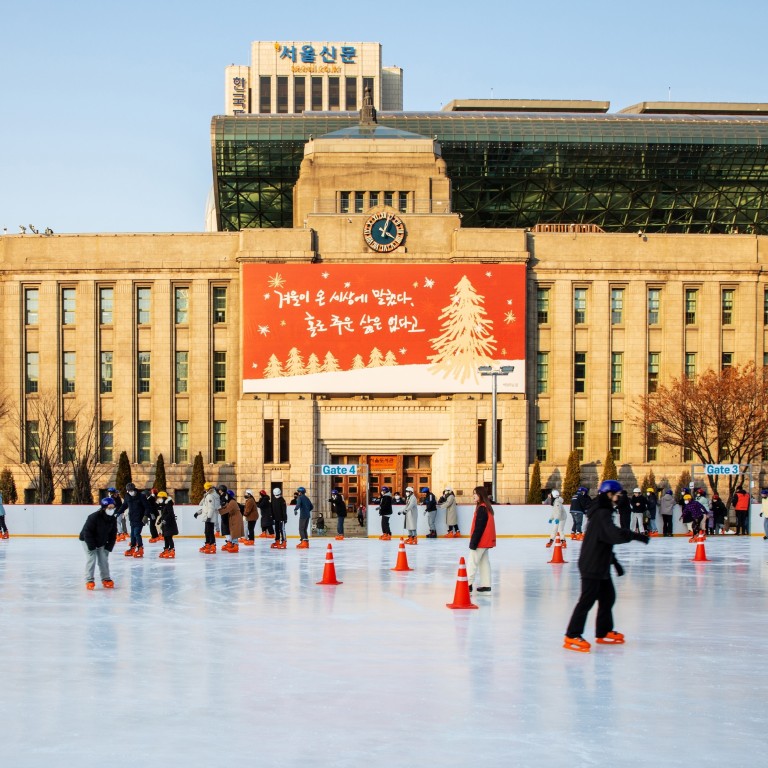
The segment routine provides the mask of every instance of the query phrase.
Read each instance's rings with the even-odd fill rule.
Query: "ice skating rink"
[[[425,541],[406,549],[413,572],[393,574],[398,541],[352,540],[333,543],[339,587],[319,587],[328,539],[313,539],[310,550],[270,550],[264,539],[234,555],[201,556],[197,540],[178,540],[176,561],[157,560],[160,545],[149,545],[144,560],[125,559],[121,543],[110,559],[116,590],[85,591],[84,554],[78,540],[18,538],[0,542],[0,765],[10,768],[77,766],[355,766],[646,766],[757,765],[764,750],[768,677],[764,660],[768,635],[768,542],[730,536],[707,540],[708,563],[690,563],[695,547],[679,538],[616,548],[627,573],[617,583],[616,627],[628,636],[624,647],[593,646],[590,655],[562,650],[562,636],[579,589],[576,542],[565,550],[566,566],[552,566],[543,539],[504,539],[492,553],[493,593],[475,598],[479,611],[451,611],[444,606],[453,598],[459,556],[466,554],[468,539]],[[585,637],[595,638],[593,614]]]

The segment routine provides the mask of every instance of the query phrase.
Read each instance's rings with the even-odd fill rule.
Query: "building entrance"
[[[339,488],[347,501],[351,511],[361,504],[371,503],[380,497],[382,487],[389,487],[393,493],[398,491],[403,495],[405,487],[412,486],[418,495],[421,487],[431,487],[431,455],[374,455],[331,455],[330,464],[367,464],[368,468],[367,488],[363,487],[358,477],[333,477],[333,487]]]

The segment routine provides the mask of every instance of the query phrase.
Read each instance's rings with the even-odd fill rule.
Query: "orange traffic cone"
[[[460,559],[454,597],[452,603],[446,604],[446,607],[453,609],[476,609],[479,607],[471,602],[465,560],[462,556]]]
[[[694,562],[709,562],[708,558],[706,557],[705,544],[705,535],[702,533],[700,533],[696,540],[696,549],[694,558],[691,560]]]
[[[336,575],[332,547],[330,543],[327,546],[326,558],[322,580],[316,583],[319,585],[338,585],[343,583],[337,580]]]
[[[562,550],[562,545],[561,538],[558,532],[554,543],[553,554],[552,559],[548,562],[551,564],[564,564],[568,562],[563,559]]]
[[[409,567],[403,538],[401,538],[399,545],[396,566],[390,570],[394,571],[409,571],[414,570]]]

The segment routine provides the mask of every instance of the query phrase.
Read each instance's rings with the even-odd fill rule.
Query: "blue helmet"
[[[235,497],[235,492],[232,490],[228,490],[227,493],[228,497],[234,499]]]
[[[599,487],[599,493],[617,493],[622,491],[622,486],[618,481],[614,480],[604,480]]]
[[[116,503],[114,499],[110,497],[106,497],[102,499],[101,499],[100,503],[102,507],[106,507],[110,505],[116,505]]]
[[[383,486],[381,489],[381,490],[383,493],[391,491],[390,490],[390,488],[386,486]]]
[[[429,487],[428,487],[424,486],[426,487],[421,487],[420,490],[421,493],[429,493],[430,491]]]
[[[582,493],[586,493],[588,492],[588,488],[583,486],[581,486],[577,488],[577,492]]]
[[[117,489],[114,487],[111,487],[107,488],[107,490],[110,494],[113,493],[117,492]]]
[[[301,486],[300,485],[297,489],[297,492],[301,493],[305,493],[306,491],[305,487]]]
[[[761,495],[764,497],[768,497],[768,488],[765,488],[761,490]]]

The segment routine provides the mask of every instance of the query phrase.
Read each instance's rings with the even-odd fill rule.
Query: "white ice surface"
[[[552,566],[543,540],[502,540],[492,554],[493,595],[475,597],[479,611],[450,611],[459,556],[466,554],[467,540],[423,541],[407,550],[413,573],[392,573],[398,541],[352,540],[333,542],[340,587],[319,587],[327,540],[313,539],[310,550],[274,551],[262,540],[234,555],[201,556],[196,540],[178,540],[176,561],[157,560],[158,545],[148,545],[145,560],[124,559],[120,543],[110,561],[116,590],[84,590],[84,554],[78,541],[16,538],[0,542],[0,765],[6,768],[49,766],[365,766],[646,766],[759,765],[764,757],[768,679],[766,671],[768,541],[730,536],[706,542],[711,563],[690,563],[695,548],[680,538],[616,548],[627,572],[617,583],[616,625],[629,639],[624,647],[595,646],[589,655],[562,650],[562,636],[578,592],[577,543],[568,545],[565,566]],[[594,637],[594,614],[590,615],[586,638]]]

